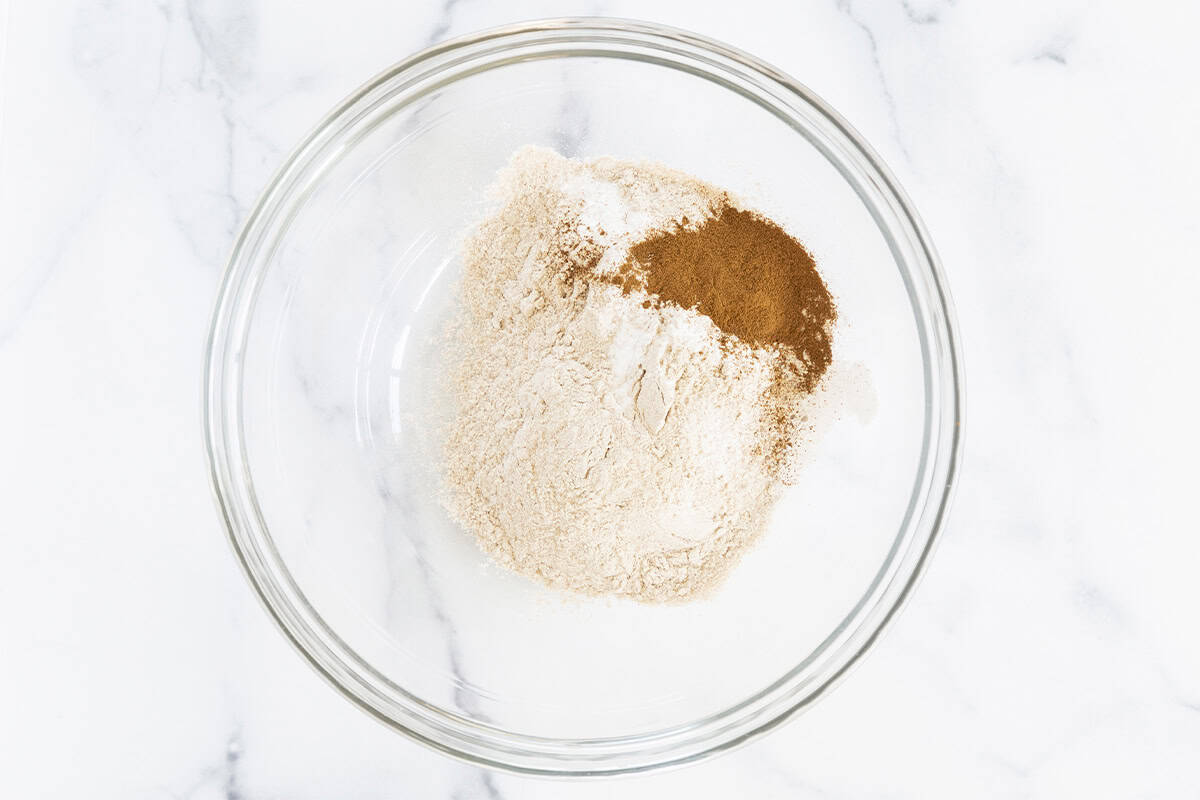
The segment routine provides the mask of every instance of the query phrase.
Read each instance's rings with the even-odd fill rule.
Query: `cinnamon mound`
[[[631,247],[629,257],[620,269],[604,279],[621,286],[626,294],[639,289],[645,290],[656,304],[672,303],[708,316],[720,330],[756,347],[775,347],[794,357],[801,368],[797,370],[803,392],[814,389],[832,361],[832,325],[837,315],[833,299],[808,250],[775,223],[751,211],[737,209],[726,201],[719,204],[712,215],[697,225],[689,225],[686,217],[672,229],[656,231]]]

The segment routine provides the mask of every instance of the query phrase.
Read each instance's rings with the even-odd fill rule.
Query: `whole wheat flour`
[[[657,299],[616,276],[629,271],[631,248],[650,233],[710,220],[730,199],[716,188],[664,167],[605,159],[575,162],[544,149],[526,148],[516,154],[492,187],[494,210],[465,241],[460,313],[449,333],[449,392],[454,408],[444,447],[445,504],[498,563],[553,587],[591,595],[621,595],[648,602],[676,601],[702,595],[717,584],[764,527],[805,431],[801,387],[811,387],[813,376],[785,369],[789,354],[779,348],[752,344],[720,330],[706,314]]]

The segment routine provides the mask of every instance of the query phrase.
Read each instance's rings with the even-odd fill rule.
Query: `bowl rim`
[[[701,35],[655,23],[604,17],[572,17],[535,20],[488,29],[431,46],[377,74],[328,112],[292,152],[262,191],[233,245],[214,308],[205,357],[203,427],[212,490],[233,551],[256,594],[281,631],[308,663],[343,695],[383,724],[439,751],[472,764],[524,774],[552,776],[595,776],[633,773],[694,762],[741,746],[797,716],[839,683],[879,639],[911,595],[944,528],[959,473],[963,447],[964,391],[957,323],[942,267],[924,224],[891,172],[858,132],[815,93],[784,72],[743,51]],[[780,117],[817,147],[853,186],[885,236],[906,285],[922,347],[926,396],[926,421],[921,460],[906,515],[885,563],[858,603],[818,650],[757,695],[701,720],[637,736],[561,740],[518,734],[487,726],[408,694],[364,661],[324,623],[292,578],[269,536],[253,490],[241,429],[241,358],[261,275],[253,272],[261,249],[277,243],[297,205],[329,164],[320,162],[327,149],[387,100],[475,61],[511,57],[515,51],[550,47],[542,57],[631,57],[691,73],[736,91]],[[619,47],[638,48],[642,56],[620,55]],[[442,80],[441,86],[475,73],[468,71]]]

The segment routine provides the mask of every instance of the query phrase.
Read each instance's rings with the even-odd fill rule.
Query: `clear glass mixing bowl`
[[[445,752],[485,765],[532,773],[585,775],[628,772],[687,762],[731,748],[780,724],[824,694],[873,643],[913,587],[945,518],[961,442],[961,372],[948,293],[929,238],[894,179],[847,122],[795,80],[742,52],[682,31],[626,21],[574,19],[528,23],[459,39],[415,55],[371,81],[340,105],[306,138],[266,189],[236,242],[215,312],[207,368],[205,425],[212,478],[235,551],[265,605],[298,650],[342,693],[388,725]],[[449,519],[438,502],[439,336],[452,304],[459,238],[481,212],[483,191],[513,151],[531,142],[583,157],[604,155],[661,161],[732,189],[808,244],[840,306],[839,359],[867,366],[879,405],[872,420],[837,422],[777,510],[770,529],[712,599],[660,608],[621,601],[566,599],[489,564],[468,535]]]

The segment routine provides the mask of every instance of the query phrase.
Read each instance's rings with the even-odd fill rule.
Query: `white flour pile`
[[[630,246],[650,231],[705,218],[725,195],[711,186],[663,167],[612,160],[573,161],[545,149],[527,148],[516,154],[493,186],[495,209],[465,242],[460,315],[451,329],[449,388],[455,406],[444,449],[445,501],[451,513],[498,563],[557,588],[593,595],[620,595],[651,603],[689,598],[713,588],[766,525],[790,457],[778,448],[779,405],[769,402],[779,374],[779,351],[750,345],[722,333],[708,316],[670,304],[655,306],[644,291],[629,291],[594,277],[614,274],[628,258]]]

